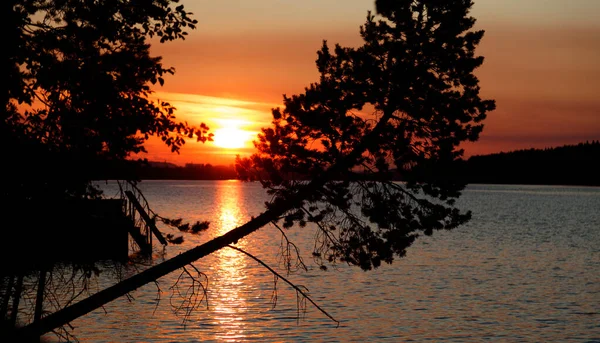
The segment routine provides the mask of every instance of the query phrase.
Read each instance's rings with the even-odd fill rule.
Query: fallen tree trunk
[[[152,267],[145,270],[123,281],[92,295],[84,300],[53,313],[17,330],[17,337],[38,337],[70,322],[144,285],[154,281],[180,268],[231,244],[235,244],[240,239],[259,229],[285,212],[288,208],[281,208],[277,210],[268,210],[247,223],[230,231],[225,234]]]

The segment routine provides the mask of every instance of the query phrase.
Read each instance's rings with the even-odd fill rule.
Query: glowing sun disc
[[[213,140],[215,145],[222,148],[231,149],[238,149],[244,147],[248,136],[246,132],[242,130],[235,128],[223,128],[215,130]]]

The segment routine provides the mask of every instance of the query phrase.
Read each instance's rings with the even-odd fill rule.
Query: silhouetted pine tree
[[[263,130],[257,143],[258,153],[246,160],[238,160],[238,169],[246,179],[258,178],[275,198],[267,207],[274,208],[307,187],[304,182],[294,180],[293,174],[307,175],[319,187],[312,187],[309,195],[283,216],[283,227],[315,222],[321,230],[315,255],[331,262],[339,260],[369,269],[380,265],[382,261],[392,263],[394,255],[401,256],[420,233],[431,234],[433,230],[454,228],[468,220],[471,213],[462,213],[452,205],[464,186],[453,177],[454,169],[463,153],[458,147],[461,142],[478,140],[487,112],[494,109],[494,101],[480,99],[478,80],[472,72],[483,63],[483,57],[475,56],[475,49],[483,35],[483,31],[470,31],[476,20],[468,15],[473,1],[406,0],[402,1],[377,1],[378,18],[370,14],[360,32],[365,44],[356,49],[336,45],[332,50],[325,41],[316,61],[321,80],[305,89],[304,93],[284,98],[285,108],[273,110],[273,125]],[[400,173],[406,184],[390,182],[392,168]]]

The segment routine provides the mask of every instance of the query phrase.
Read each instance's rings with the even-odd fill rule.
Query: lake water
[[[82,342],[405,342],[471,342],[494,341],[517,342],[600,342],[600,188],[573,187],[470,185],[459,202],[460,206],[473,210],[474,216],[469,223],[452,231],[435,232],[433,236],[420,238],[409,250],[406,257],[369,272],[343,265],[322,272],[310,258],[315,233],[311,227],[289,231],[288,236],[301,250],[310,271],[289,274],[287,279],[308,288],[313,299],[340,322],[339,326],[308,303],[305,311],[298,310],[296,293],[280,279],[275,285],[273,275],[255,261],[227,247],[193,264],[208,277],[208,309],[205,303],[188,315],[174,310],[183,297],[171,297],[179,272],[173,273],[132,293],[133,299],[123,297],[73,322],[73,334]],[[153,210],[162,215],[183,218],[188,221],[210,220],[210,230],[199,236],[188,236],[181,246],[167,246],[163,256],[157,246],[154,262],[158,262],[244,223],[261,212],[267,196],[259,184],[233,181],[143,181],[141,187]],[[264,227],[236,245],[268,263],[285,276],[284,268],[278,263],[281,237],[275,227]],[[97,286],[102,287],[112,280],[102,273]],[[105,186],[108,196],[116,189],[110,184]],[[273,304],[273,288],[277,286],[277,303]],[[165,234],[175,232],[163,227]],[[131,267],[125,274],[136,272]]]

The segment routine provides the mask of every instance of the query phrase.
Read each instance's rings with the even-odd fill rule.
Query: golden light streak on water
[[[233,249],[223,248],[216,253],[216,270],[218,277],[214,279],[218,284],[218,295],[213,298],[215,324],[221,327],[223,335],[217,338],[225,342],[243,341],[246,336],[244,320],[247,316],[248,307],[244,290],[246,281],[246,258]],[[222,235],[242,224],[244,219],[241,210],[243,206],[241,202],[241,182],[233,181],[228,183],[217,195],[219,214],[217,226],[217,235]],[[238,241],[237,247],[244,249],[245,241]]]

